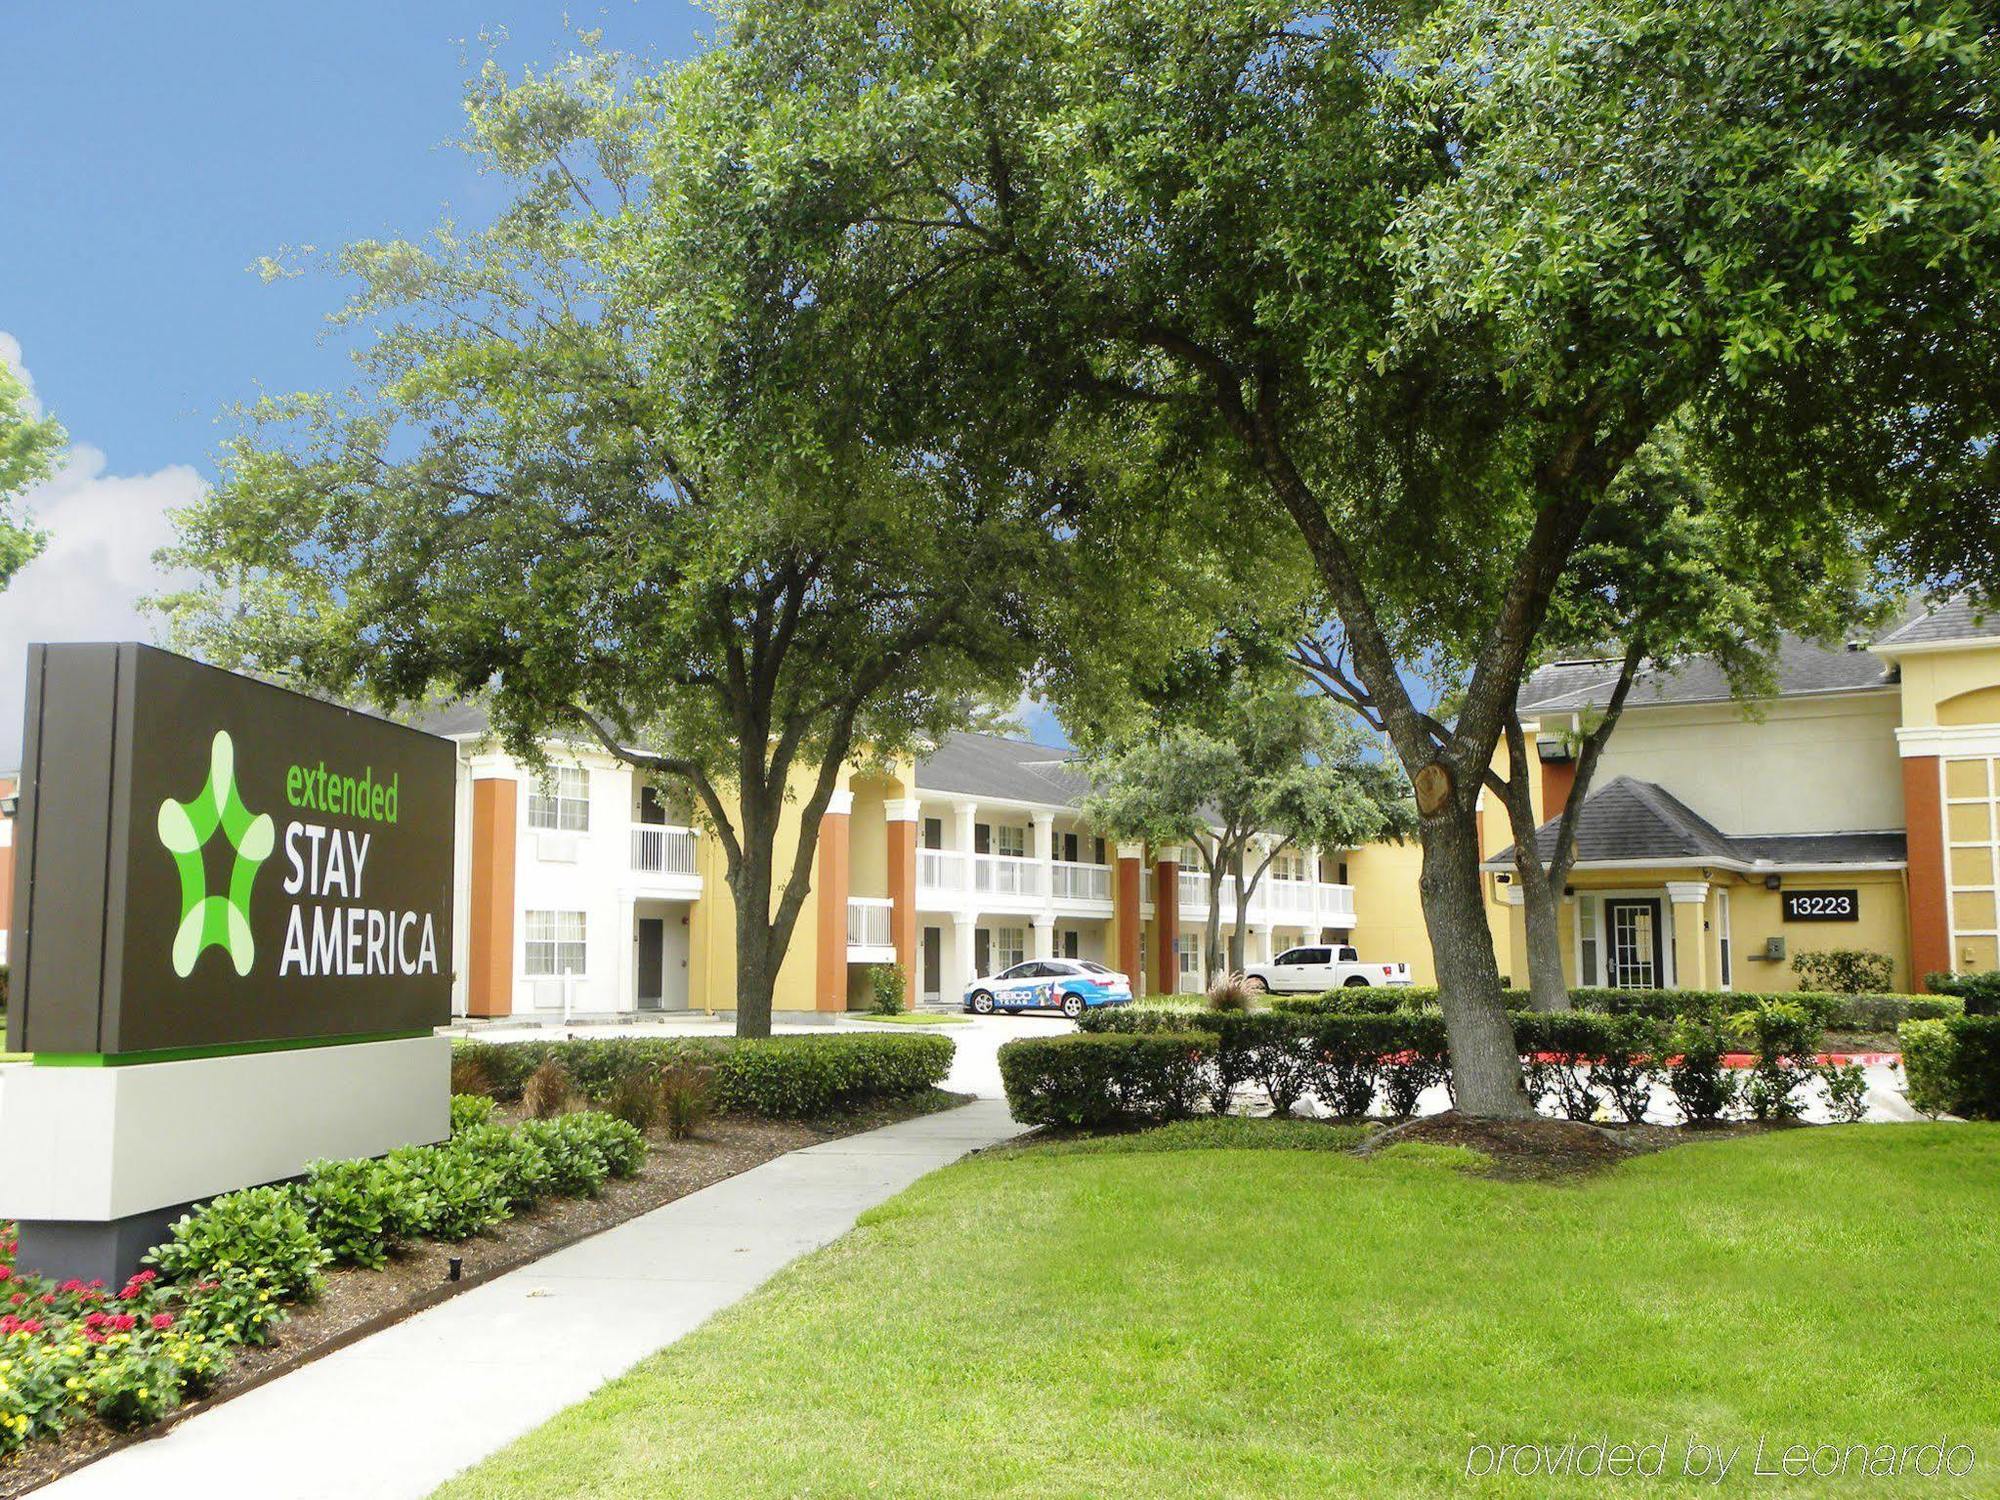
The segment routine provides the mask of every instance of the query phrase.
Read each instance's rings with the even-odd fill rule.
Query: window
[[[1074,929],[1069,929],[1059,933],[1059,942],[1060,956],[1073,960],[1080,958],[1080,933]]]
[[[922,847],[931,850],[941,850],[943,846],[942,818],[938,817],[924,817],[922,825]]]
[[[1026,938],[1026,929],[1019,927],[996,927],[991,930],[991,944],[992,960],[995,965],[1006,968],[1025,962]]]
[[[1294,949],[1289,949],[1280,953],[1274,961],[1275,964],[1288,965],[1303,962],[1302,950]]]
[[[559,766],[551,768],[549,776],[532,790],[529,799],[528,822],[532,829],[579,832],[587,831],[589,826],[589,779],[587,770],[580,767]]]
[[[1176,950],[1180,975],[1184,977],[1193,977],[1198,973],[1199,963],[1199,936],[1191,934],[1183,934],[1176,939]]]
[[[1358,962],[1358,951],[1352,947],[1343,947],[1338,950],[1338,962],[1350,963]]]
[[[1014,825],[995,825],[993,829],[994,852],[1004,856],[1024,857],[1026,853],[1026,828]]]
[[[584,974],[586,970],[585,914],[580,912],[531,911],[526,912],[526,973],[531,977],[548,977]]]
[[[1597,932],[1597,901],[1586,896],[1577,902],[1577,916],[1579,935],[1579,970],[1580,982],[1583,987],[1595,987],[1598,983],[1598,966],[1599,944]]]

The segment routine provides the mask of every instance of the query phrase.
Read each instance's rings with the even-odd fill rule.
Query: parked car
[[[977,1014],[1034,1009],[1054,1009],[1074,1020],[1087,1008],[1130,1003],[1133,997],[1129,977],[1092,961],[1050,958],[1032,960],[1011,966],[995,976],[975,978],[964,991],[964,1009]]]
[[[1361,963],[1354,947],[1334,945],[1307,945],[1285,950],[1269,963],[1250,965],[1245,970],[1245,986],[1253,991],[1276,993],[1319,993],[1339,987],[1407,986],[1412,983],[1407,963]]]

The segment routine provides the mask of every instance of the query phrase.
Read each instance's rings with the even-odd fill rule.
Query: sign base
[[[374,1157],[403,1144],[436,1142],[449,1136],[450,1042],[441,1036],[418,1037],[159,1062],[93,1066],[29,1066],[9,1069],[0,1094],[0,1217],[20,1223],[19,1264],[24,1271],[114,1281],[130,1273],[184,1206],[233,1189],[297,1177],[311,1160]]]

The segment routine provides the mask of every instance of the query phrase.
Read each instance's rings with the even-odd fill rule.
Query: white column
[[[1054,919],[1050,914],[1037,915],[1032,919],[1033,935],[1033,958],[1048,958],[1053,956],[1053,941]]]
[[[1040,865],[1039,878],[1039,893],[1046,913],[1052,913],[1054,878],[1053,813],[1037,812],[1031,815],[1033,830],[1033,855]],[[1048,957],[1052,950],[1043,950],[1035,956]],[[1040,922],[1052,920],[1052,915],[1038,920],[1038,931]]]
[[[954,803],[953,809],[954,819],[953,848],[958,851],[958,888],[970,894],[976,887],[973,867],[977,803],[970,801]],[[969,953],[965,962],[970,965]],[[971,977],[969,967],[966,976]]]
[[[1266,923],[1254,927],[1252,931],[1253,947],[1255,952],[1249,961],[1267,963],[1274,957],[1272,924]]]
[[[956,976],[956,995],[948,998],[962,999],[964,990],[976,976],[974,964],[975,956],[974,935],[976,916],[970,913],[955,913],[953,917],[954,939],[953,965]]]
[[[602,999],[603,1008],[615,1011],[636,1010],[636,968],[637,946],[636,900],[623,895],[619,899],[617,932],[613,938],[617,945],[611,979],[612,991]],[[587,997],[579,994],[579,1009],[598,1009],[595,996]]]

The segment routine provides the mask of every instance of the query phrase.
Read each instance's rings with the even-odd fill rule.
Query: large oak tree
[[[1288,522],[1308,553],[1343,650],[1326,682],[1378,722],[1417,788],[1424,854],[1421,880],[1461,1107],[1488,1115],[1528,1110],[1481,899],[1474,805],[1553,597],[1597,509],[1637,454],[1672,421],[1779,518],[1833,506],[1866,515],[1914,573],[1938,572],[1971,548],[1938,544],[1955,523],[1994,556],[1992,358],[2000,205],[1992,6],[1953,0],[1731,0],[1315,5],[1259,0],[837,0],[809,7],[741,0],[705,84],[755,118],[737,163],[810,246],[815,300],[906,329],[927,402],[948,426],[1034,410],[1065,454],[1167,456],[1158,488],[1184,499],[1186,474],[1208,479],[1206,515],[1184,540]],[[1449,721],[1426,711],[1404,675],[1444,646],[1467,664]]]

